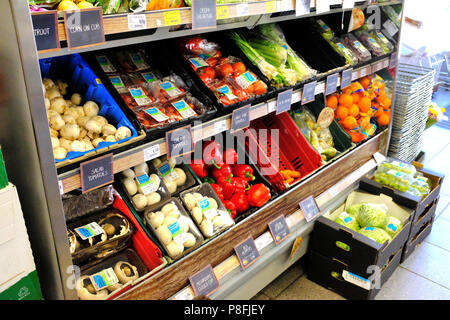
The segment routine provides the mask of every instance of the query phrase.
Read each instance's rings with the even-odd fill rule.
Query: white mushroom
[[[62,117],[58,114],[57,115],[53,115],[49,120],[49,124],[52,129],[56,130],[60,130],[65,126],[65,122]]]
[[[54,148],[59,147],[60,145],[59,139],[56,137],[51,136],[51,141],[53,149]]]
[[[192,210],[196,205],[196,200],[193,194],[191,193],[186,193],[183,200],[186,206],[189,210]]]
[[[61,136],[66,139],[71,140],[75,140],[79,138],[80,132],[80,127],[76,124],[67,124],[63,126],[60,132]]]
[[[47,111],[50,107],[50,100],[48,98],[44,98],[45,106]]]
[[[99,133],[91,132],[93,131],[88,131],[87,136],[92,140],[96,139],[100,137]],[[102,141],[104,141],[103,139]]]
[[[178,220],[175,216],[171,215],[170,215],[166,217],[165,218],[162,224],[162,225],[167,227],[173,224]]]
[[[135,194],[137,195],[133,196],[132,200],[138,210],[140,210],[144,209],[147,205],[147,198],[145,195],[141,194]]]
[[[56,115],[60,115],[59,113],[53,110],[49,109],[48,111],[47,109],[47,116],[50,121],[50,119],[51,117]]]
[[[206,219],[202,221],[200,225],[200,229],[202,232],[206,237],[210,237],[213,236],[214,231],[214,227],[212,222],[209,220]]]
[[[72,142],[73,141],[63,138],[61,138],[59,139],[60,147],[62,147],[68,151],[71,151],[72,147],[71,148]]]
[[[113,125],[109,124],[105,124],[102,128],[102,133],[104,136],[115,135],[116,131],[116,129]]]
[[[147,203],[149,206],[160,202],[161,200],[161,195],[157,192],[153,192],[147,195]]]
[[[121,172],[121,173],[124,178],[129,178],[133,179],[135,176],[135,174],[133,170],[131,169],[127,169]]]
[[[147,163],[145,162],[142,163],[132,168],[137,176],[144,174],[144,173],[147,174],[149,173],[149,169]]]
[[[81,106],[74,106],[73,109],[75,109],[77,111],[78,115],[77,119],[79,117],[85,116],[84,108]]]
[[[84,141],[83,139],[83,142],[85,146],[85,151],[88,151],[94,149],[94,148],[93,144],[89,141]]]
[[[70,115],[76,120],[80,116],[78,111],[77,108],[71,107],[68,108],[67,107],[64,113],[64,115]]]
[[[72,101],[70,100],[66,100],[68,99],[65,100],[68,107],[72,107],[73,105]]]
[[[180,168],[174,168],[174,171],[177,175],[177,180],[176,178],[175,182],[177,186],[183,186],[186,182],[187,177],[186,176],[185,171]]]
[[[197,207],[194,207],[192,210],[192,216],[197,225],[200,225],[203,219],[203,214],[201,208]]]
[[[176,192],[177,188],[177,184],[174,180],[170,180],[165,178],[163,178],[163,181],[168,190],[171,194]]]
[[[104,139],[105,142],[116,142],[116,140],[114,136],[112,135],[108,135],[110,136],[106,136]]]
[[[96,115],[92,117],[92,119],[98,122],[102,127],[107,124],[108,124],[108,120],[104,117],[102,116]]]
[[[161,225],[161,226],[156,229],[156,235],[163,245],[167,245],[172,239],[172,235],[169,230],[166,226]]]
[[[67,93],[67,89],[68,85],[65,81],[64,83],[63,81],[58,79],[57,81],[56,79],[56,83],[55,83],[62,95],[65,95]]]
[[[189,223],[190,219],[184,216],[180,216],[178,220],[179,223],[184,232],[188,232],[190,228],[189,227]]]
[[[56,159],[64,159],[66,157],[67,153],[66,149],[65,149],[62,147],[55,147],[57,148],[53,148],[53,152],[55,160]]]
[[[151,212],[148,216],[148,217],[150,224],[155,230],[159,228],[162,224],[164,220],[164,214],[160,211],[156,212]]]
[[[68,106],[65,100],[61,97],[55,97],[57,98],[50,99],[50,109],[55,111],[59,113],[59,114],[63,114]]]
[[[58,138],[59,136],[59,132],[56,130],[52,128],[50,128],[50,135],[51,137],[55,137]]]
[[[84,104],[83,108],[86,115],[87,116],[92,117],[97,115],[99,111],[100,110],[98,105],[94,102],[92,101],[88,101]]]
[[[105,141],[101,138],[96,138],[92,140],[92,145],[96,148],[97,148],[100,142],[104,142]]]
[[[122,180],[122,183],[130,196],[132,196],[136,194],[137,190],[137,186],[133,178],[126,178]]]
[[[177,243],[178,242],[172,241],[168,244],[167,243],[166,249],[170,257],[176,257],[183,253],[184,249],[184,246]]]
[[[90,138],[88,137],[87,136],[88,131],[84,128],[81,127],[80,132],[79,138],[81,139],[85,139],[86,137],[86,140],[84,141],[90,142]]]
[[[194,246],[196,242],[196,240],[193,234],[189,233],[187,233],[184,235],[184,239],[183,246],[187,248]]]
[[[46,99],[47,98],[51,101],[53,99],[58,97],[62,97],[60,92],[57,87],[52,87],[48,89],[47,90],[45,94]]]
[[[99,134],[102,132],[102,125],[97,121],[93,119],[91,119],[86,122],[85,127],[88,131]]]
[[[76,93],[75,93],[73,95],[72,93],[71,99],[71,103],[72,101],[73,105],[76,105],[77,106],[81,104],[82,98],[80,94]]]
[[[43,84],[46,91],[53,87],[55,87],[55,83],[53,82],[54,81],[48,78],[44,78],[42,81]]]
[[[120,141],[121,140],[131,136],[131,131],[128,127],[124,126],[122,126],[118,128],[115,134],[116,140]]]
[[[62,119],[64,120],[65,124],[76,124],[76,119],[71,115],[62,115]]]
[[[76,120],[78,125],[81,127],[85,127],[86,124],[91,118],[87,116],[79,116]]]
[[[178,209],[176,205],[172,203],[168,203],[162,207],[161,210],[164,214],[166,216],[170,213],[176,210],[178,210]]]
[[[79,140],[74,140],[71,145],[72,151],[77,152],[85,152],[85,146],[84,142],[83,142]]]

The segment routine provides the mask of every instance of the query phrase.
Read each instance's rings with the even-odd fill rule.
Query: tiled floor
[[[408,299],[417,300],[437,300],[441,299],[450,300],[450,278],[449,274],[450,258],[450,131],[435,126],[425,131],[422,149],[425,153],[424,164],[426,168],[443,173],[447,176],[441,188],[440,198],[436,212],[436,216],[431,233],[425,240],[411,255],[406,261],[401,264],[384,285],[375,298],[379,300],[404,300]],[[307,279],[305,275],[304,261],[301,260],[295,264],[257,294],[253,299],[258,300],[340,300],[345,299],[332,291],[326,289]]]

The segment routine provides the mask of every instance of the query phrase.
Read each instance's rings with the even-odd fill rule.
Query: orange
[[[389,124],[390,118],[388,114],[386,113],[385,113],[381,114],[381,115],[377,117],[378,124],[381,126],[387,126]]]
[[[337,99],[336,95],[329,95],[326,99],[326,105],[331,108],[334,109],[337,107],[338,101],[338,97]]]
[[[339,98],[339,105],[349,108],[352,106],[353,102],[352,96],[349,94],[344,94],[346,93],[342,94],[341,95]]]
[[[358,105],[354,104],[353,104],[349,110],[349,115],[354,117],[358,116],[358,115],[360,111]]]
[[[335,112],[335,117],[338,119],[342,119],[346,118],[349,114],[349,109],[345,107],[342,106],[338,106]]]
[[[352,94],[351,95],[353,100],[353,104],[358,104],[358,103],[360,99],[360,95],[358,93],[354,93]]]
[[[343,121],[344,128],[349,129],[347,130],[355,129],[353,128],[357,127],[357,123],[355,118],[351,116],[347,116]]]
[[[381,100],[380,104],[386,108],[389,108],[391,105],[391,100],[389,98],[385,97]]]
[[[371,80],[370,82],[370,78],[366,77],[364,77],[359,80],[359,81],[365,90],[366,89],[369,87]]]
[[[371,100],[369,98],[365,97],[364,97],[360,99],[358,104],[360,112],[366,113],[370,110],[371,104]]]

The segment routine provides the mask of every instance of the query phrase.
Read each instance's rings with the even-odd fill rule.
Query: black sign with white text
[[[92,46],[104,43],[105,39],[103,25],[103,20],[102,7],[97,8],[92,8],[73,11],[64,11],[64,17],[68,47],[71,50]]]
[[[166,146],[167,154],[168,158],[176,157],[191,153],[193,150],[193,145],[192,132],[191,125],[189,125],[184,127],[167,132],[166,133]]]
[[[195,296],[203,295],[208,296],[219,288],[219,284],[211,265],[208,265],[203,269],[198,272],[189,278],[189,280],[194,291]]]
[[[283,215],[282,215],[277,218],[268,224],[269,225],[269,229],[271,233],[275,243],[277,245],[280,243],[289,236],[290,232],[290,231],[285,218]]]
[[[250,237],[244,241],[236,246],[234,249],[242,267],[244,269],[248,268],[255,261],[260,258],[260,255],[255,243],[252,237]]]
[[[84,193],[98,188],[114,182],[113,161],[113,154],[111,153],[95,159],[81,163],[80,166],[81,178],[82,192]]]
[[[40,53],[45,52],[54,51],[60,49],[59,35],[58,28],[57,11],[56,10],[52,11],[38,12],[33,12],[31,15],[33,26],[34,35],[37,49]]]

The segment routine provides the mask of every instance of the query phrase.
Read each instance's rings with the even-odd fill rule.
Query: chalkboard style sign
[[[349,68],[351,69],[347,69],[342,72],[341,83],[341,89],[343,89],[347,87],[351,84],[353,72],[353,68]]]
[[[217,24],[216,17],[217,10],[216,7],[216,0],[196,0],[192,2],[192,30],[198,29],[215,28]]]
[[[313,220],[321,214],[320,210],[313,196],[310,196],[300,202],[299,206],[307,222],[309,222]]]
[[[237,245],[234,249],[238,258],[243,269],[246,269],[257,260],[260,258],[260,255],[255,243],[252,237],[250,235],[250,237],[241,243]]]
[[[276,107],[276,115],[291,110],[292,98],[293,89],[289,89],[287,90],[282,92],[278,94],[277,98]]]
[[[38,12],[33,12],[31,15],[33,27],[34,34],[37,50],[40,53],[55,51],[60,50],[59,34],[58,27],[57,10],[52,11]]]
[[[290,231],[285,218],[282,214],[281,216],[280,216],[269,223],[269,229],[271,233],[275,243],[277,245],[287,238],[290,234]]]
[[[102,8],[98,7],[72,11],[64,11],[64,16],[66,35],[69,50],[71,50],[88,47],[105,43]]]
[[[219,288],[219,284],[211,265],[209,265],[204,268],[189,278],[189,280],[193,289],[195,296],[206,295],[204,296],[209,296]]]
[[[246,105],[246,106],[234,110],[232,114],[232,126],[231,131],[233,132],[242,129],[247,128],[250,124],[250,105]]]
[[[181,128],[166,132],[166,144],[167,156],[169,159],[171,158],[180,156],[191,153],[193,150],[193,144],[191,124],[187,126]]]
[[[113,154],[111,153],[92,160],[81,163],[80,166],[81,178],[82,192],[85,193],[98,188],[109,184],[114,182],[113,163]]]

